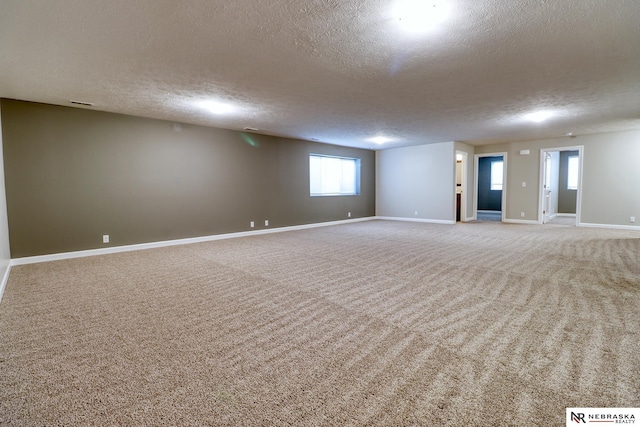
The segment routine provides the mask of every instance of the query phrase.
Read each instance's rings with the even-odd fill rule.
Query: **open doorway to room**
[[[541,174],[538,222],[542,224],[571,225],[578,225],[580,221],[582,153],[582,146],[572,147],[541,149]]]
[[[475,190],[474,219],[481,221],[504,221],[505,212],[507,161],[507,153],[492,153],[488,154],[479,154],[475,155]]]
[[[468,153],[457,150],[456,153],[456,159],[455,172],[456,176],[455,199],[455,220],[458,222],[467,220],[467,171]]]

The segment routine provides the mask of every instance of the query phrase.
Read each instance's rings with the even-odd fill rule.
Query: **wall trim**
[[[0,283],[0,302],[9,277],[12,266],[54,261],[77,258],[164,247],[236,238],[299,230],[374,220],[381,220],[428,223],[452,225],[456,223],[451,220],[443,220],[403,217],[371,216],[351,219],[273,228],[198,237],[120,246],[52,254],[11,259]],[[640,231],[640,226],[588,223],[580,222],[577,226],[584,227],[629,230]],[[537,220],[505,219],[501,222],[507,223],[539,225]],[[471,217],[466,221],[474,221]]]
[[[539,222],[536,220],[530,220],[512,219],[504,219],[502,222],[506,223],[523,224],[539,225]]]
[[[402,217],[395,217],[377,216],[373,219],[384,220],[395,221],[416,222],[425,223],[446,224],[451,225],[456,223],[452,220],[447,220],[425,219],[420,218]]]
[[[365,221],[376,219],[376,217],[364,217],[350,219],[308,224],[247,231],[181,239],[120,246],[52,254],[27,257],[15,258],[11,260],[10,266],[21,265],[62,260],[68,259],[102,255],[148,249],[180,245],[227,239],[253,236],[314,228]]]
[[[454,225],[455,221],[412,218],[374,216],[317,223],[241,232],[182,239],[155,242],[106,248],[62,253],[11,259],[0,283],[0,303],[10,275],[12,266],[69,259],[148,249],[218,240],[252,236],[299,230],[374,220],[382,220],[429,223]],[[579,223],[578,226],[585,227],[616,229],[640,231],[640,226],[613,225],[607,224]],[[538,221],[530,220],[504,219],[503,223],[529,224],[538,225]]]
[[[640,226],[620,225],[610,224],[606,224],[586,223],[581,222],[576,225],[579,227],[586,227],[599,228],[614,229],[627,230],[640,231]]]
[[[10,264],[8,264],[1,282],[0,283],[0,303],[2,302],[2,298],[8,281],[11,269],[11,262],[8,263]]]

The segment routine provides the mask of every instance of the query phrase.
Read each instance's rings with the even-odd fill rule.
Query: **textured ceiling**
[[[640,0],[450,0],[448,18],[421,34],[406,32],[391,0],[107,0],[1,0],[0,5],[0,97],[66,105],[72,100],[91,102],[93,109],[231,129],[256,128],[262,133],[373,149],[456,140],[473,144],[532,139],[640,128]],[[221,116],[209,113],[196,103],[209,99],[229,102],[237,109]],[[525,115],[543,109],[555,114],[545,123],[528,122]],[[378,146],[366,139],[382,135],[395,140]],[[428,0],[441,9],[443,0]]]

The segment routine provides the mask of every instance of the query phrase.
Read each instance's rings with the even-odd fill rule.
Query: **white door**
[[[551,197],[552,187],[551,183],[552,161],[552,156],[550,152],[545,152],[544,171],[544,187],[543,216],[543,224],[549,222],[551,213]]]

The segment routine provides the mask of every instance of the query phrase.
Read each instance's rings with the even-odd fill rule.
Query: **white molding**
[[[464,222],[468,222],[476,220],[473,216],[469,217],[468,217],[464,219]]]
[[[614,229],[627,230],[640,231],[640,226],[619,225],[611,224],[605,224],[585,223],[581,222],[576,225],[579,227],[588,227],[597,228]]]
[[[227,239],[260,235],[291,231],[357,222],[373,220],[377,217],[365,217],[358,218],[317,223],[257,230],[189,238],[129,245],[79,251],[52,254],[19,258],[12,259],[10,265],[21,265],[84,257],[102,255],[148,249],[188,244]]]
[[[457,162],[456,158],[459,153],[462,157],[461,166],[462,170],[461,177],[461,204],[460,209],[461,217],[461,221],[465,221],[463,219],[468,213],[467,199],[468,183],[468,178],[467,173],[468,167],[469,155],[466,151],[454,149],[454,182],[453,180],[454,188],[454,194],[457,194]],[[453,218],[457,218],[457,206],[456,197],[454,197],[453,210]]]
[[[1,303],[3,296],[9,277],[11,269],[11,262],[8,263],[5,273],[2,279],[2,282],[0,282],[0,303]]]
[[[539,225],[539,222],[536,220],[529,220],[511,219],[504,219],[503,222],[506,223],[522,224]]]
[[[568,213],[557,213],[556,216],[563,217],[576,217],[576,214]]]
[[[402,217],[396,217],[376,216],[375,219],[382,220],[396,221],[413,222],[427,223],[444,224],[450,225],[455,224],[455,221],[449,220],[424,219],[420,218]]]

